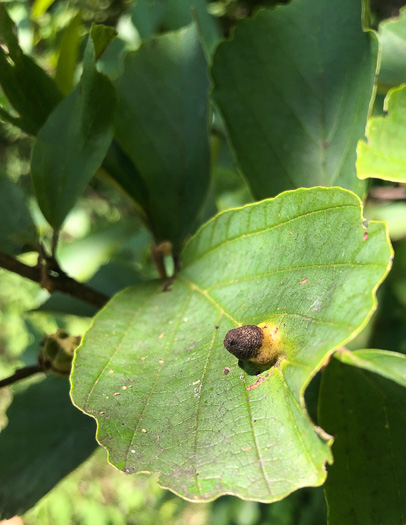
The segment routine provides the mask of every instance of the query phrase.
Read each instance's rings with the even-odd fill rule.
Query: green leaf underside
[[[155,238],[159,241],[171,240],[177,252],[186,235],[191,232],[207,192],[209,181],[210,157],[208,139],[208,86],[207,64],[194,26],[158,37],[141,45],[138,50],[127,55],[123,74],[116,83],[119,100],[116,123],[116,138],[122,148],[137,168],[144,182],[147,196],[140,204],[146,210]]]
[[[361,25],[361,0],[332,1],[318,0],[296,0],[272,10],[260,10],[254,20],[246,19],[239,23],[231,40],[220,44],[214,56],[212,74],[214,82],[213,96],[223,115],[236,156],[255,196],[261,198],[272,196],[284,190],[307,186],[341,186],[362,194],[366,186],[357,180],[355,166],[357,141],[363,136],[373,87],[377,56],[377,38],[371,32],[363,33]]]
[[[385,117],[374,117],[369,120],[367,131],[367,142],[360,141],[358,145],[357,169],[358,175],[361,179],[369,178],[377,178],[397,182],[406,182],[406,154],[404,146],[406,135],[406,86],[395,88],[389,92],[385,100],[385,107],[388,113]]]
[[[90,40],[86,49],[84,70],[80,84],[56,107],[39,133],[32,152],[31,169],[33,184],[39,206],[46,219],[55,229],[59,229],[67,215],[96,171],[100,166],[113,138],[113,119],[116,101],[113,85],[108,78],[96,70],[93,44]]]
[[[339,189],[314,188],[287,192],[274,199],[222,213],[199,230],[186,247],[183,254],[183,267],[168,292],[162,292],[162,283],[154,282],[127,289],[115,296],[97,316],[76,356],[72,378],[74,404],[98,420],[98,441],[108,449],[111,463],[126,472],[159,472],[161,485],[190,500],[209,500],[226,493],[249,499],[271,502],[282,498],[299,487],[319,485],[325,481],[324,463],[331,460],[328,443],[317,434],[305,411],[303,397],[304,388],[330,352],[349,338],[366,323],[375,305],[374,291],[388,270],[391,252],[384,225],[370,222],[368,240],[364,237],[359,199],[349,192]],[[223,340],[228,330],[243,324],[256,324],[267,320],[278,326],[285,355],[279,364],[258,376],[242,369],[235,358],[224,349]]]
[[[17,514],[21,515],[31,507],[65,476],[84,461],[94,450],[97,444],[94,438],[95,428],[94,423],[73,407],[69,397],[69,381],[65,378],[50,376],[14,396],[14,400],[7,412],[9,423],[1,433],[0,440],[0,518],[11,518]]]
[[[365,349],[349,352],[338,353],[334,356],[343,363],[361,368],[381,375],[396,382],[400,385],[406,387],[406,355],[389,351],[373,349]]]
[[[328,467],[328,474],[325,490],[328,507],[329,525],[377,523],[392,525],[406,522],[406,461],[404,451],[404,438],[406,431],[406,388],[381,376],[359,368],[345,365],[333,358],[324,372],[320,394],[319,421],[326,430],[335,436],[333,448],[334,464]]]

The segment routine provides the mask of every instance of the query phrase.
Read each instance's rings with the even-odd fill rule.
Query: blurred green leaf
[[[406,8],[400,9],[400,16],[382,21],[379,26],[379,37],[381,56],[380,68],[378,78],[378,87],[387,90],[406,82]]]
[[[116,138],[126,154],[132,161],[144,181],[148,194],[147,200],[140,203],[144,208],[155,238],[158,242],[170,240],[178,253],[184,239],[194,228],[197,216],[205,198],[209,183],[210,157],[208,141],[208,88],[207,65],[195,29],[191,27],[153,39],[143,44],[138,50],[127,55],[123,74],[116,82],[119,99],[116,123]]]
[[[376,204],[366,204],[364,216],[368,219],[382,221],[387,223],[388,228],[391,240],[394,241],[402,239],[406,237],[406,202],[388,202],[390,203]]]
[[[98,70],[103,73],[110,77],[111,79],[115,79],[122,73],[123,69],[124,58],[126,53],[126,45],[124,41],[116,37],[111,44],[107,48],[103,53],[98,62]]]
[[[85,55],[83,76],[78,87],[59,104],[39,133],[32,152],[31,169],[33,184],[38,203],[44,216],[54,229],[60,229],[67,215],[104,159],[113,137],[113,120],[116,102],[114,87],[108,78],[96,70],[94,45],[89,38]]]
[[[55,0],[34,0],[34,2],[32,8],[32,18],[35,20],[39,18],[43,14],[47,11],[49,7],[53,4]]]
[[[94,24],[92,27],[91,32],[91,37],[94,44],[96,61],[102,56],[104,52],[117,36],[117,32],[114,28],[107,26]]]
[[[390,280],[388,282],[392,292],[402,306],[401,315],[401,321],[406,334],[406,275],[405,271],[406,263],[406,240],[402,240],[401,242],[396,243],[396,255],[394,260],[393,273],[391,272]],[[386,324],[392,320],[396,311],[395,308],[394,310],[386,312],[385,320]],[[393,297],[389,297],[388,306],[391,304],[395,307],[395,301]],[[388,335],[392,332],[389,326]],[[405,344],[406,346],[406,337],[403,337]]]
[[[113,296],[115,293],[128,286],[136,284],[142,281],[142,277],[138,271],[131,267],[115,262],[111,262],[102,266],[96,274],[86,283],[92,288],[104,293],[109,296]],[[84,317],[92,317],[97,313],[98,308],[82,300],[56,292],[37,308],[34,311],[55,313],[73,315]]]
[[[23,54],[18,44],[16,28],[5,8],[4,3],[0,3],[0,43],[4,44],[0,48],[0,84],[6,96],[19,115],[19,117],[15,117],[2,110],[0,114],[4,119],[19,127],[27,133],[35,135],[45,122],[51,112],[60,101],[62,97],[53,80],[29,57]]]
[[[225,493],[267,502],[276,501],[302,486],[323,484],[325,477],[324,464],[331,459],[328,444],[315,430],[304,407],[304,389],[331,351],[349,339],[366,324],[375,306],[374,291],[389,269],[391,253],[384,224],[369,224],[369,238],[365,240],[359,199],[352,193],[339,189],[314,188],[285,193],[276,198],[220,214],[200,229],[183,250],[183,268],[166,292],[162,282],[153,282],[130,288],[116,295],[96,317],[76,355],[72,379],[72,393],[75,404],[99,421],[98,439],[109,451],[109,459],[116,467],[129,473],[142,471],[159,472],[161,484],[187,499],[208,500]],[[259,375],[256,366],[242,365],[223,348],[223,338],[232,327],[265,321],[278,327],[282,353],[277,365]]]
[[[4,5],[0,5],[0,42],[5,45],[9,55],[11,59],[18,59],[18,56],[22,54],[18,41],[17,33],[17,29],[13,21],[9,15]]]
[[[362,349],[353,352],[347,351],[335,354],[335,357],[344,363],[350,365],[370,371],[392,380],[402,386],[406,386],[406,356],[398,353],[384,350],[368,349]]]
[[[213,96],[223,115],[235,154],[255,197],[259,199],[275,195],[284,190],[319,185],[327,186],[338,185],[352,190],[360,195],[364,194],[365,184],[357,180],[355,168],[357,142],[363,135],[373,88],[377,57],[377,38],[372,32],[363,33],[361,25],[361,1],[347,0],[336,2],[321,0],[293,0],[290,4],[270,10],[261,10],[254,19],[244,19],[239,22],[231,40],[220,44],[214,55],[212,73],[214,83]]]
[[[76,298],[59,292],[55,292],[37,308],[32,311],[37,312],[43,312],[53,314],[72,315],[82,317],[93,317],[99,309],[85,301]],[[87,284],[91,285],[90,280]]]
[[[384,348],[388,350],[401,353],[406,354],[406,276],[405,272],[406,260],[406,239],[394,243],[394,247],[395,255],[391,271],[383,285],[378,291],[378,308],[371,320],[369,329],[370,333],[366,340],[362,341],[360,345],[351,349],[374,348]]]
[[[0,208],[1,212],[0,229],[0,240],[1,244],[0,251],[12,255],[16,255],[20,253],[23,246],[27,244],[35,248],[38,240],[36,230],[30,213],[27,204],[25,195],[18,185],[4,176],[0,176]]]
[[[213,189],[216,199],[216,203],[219,211],[223,211],[232,208],[239,207],[254,201],[247,184],[245,180],[238,171],[230,150],[226,140],[217,138],[215,140],[219,143],[215,145],[216,153],[211,155],[217,157],[215,165],[212,171],[213,185]]]
[[[73,406],[68,393],[69,383],[66,378],[51,376],[30,386],[25,390],[16,394],[7,414],[9,424],[1,433],[0,446],[0,517],[7,518],[23,513],[32,506],[65,476],[85,460],[93,451],[97,444],[95,440],[95,423],[81,413]]]
[[[385,109],[388,115],[381,117],[373,117],[369,120],[367,128],[367,143],[361,140],[358,145],[357,166],[358,177],[362,179],[375,178],[397,182],[406,182],[406,152],[404,146],[406,135],[406,86],[390,90],[385,100]]]
[[[154,36],[158,32],[165,8],[164,3],[158,0],[157,1],[151,0],[138,0],[131,9],[131,19],[143,41],[148,40]]]
[[[150,246],[152,242],[151,235],[144,229],[139,230],[139,224],[134,218],[126,219],[122,218],[121,220],[104,225],[100,225],[88,234],[83,237],[67,243],[59,243],[57,251],[57,257],[64,271],[76,279],[83,281],[87,281],[99,270],[101,266],[112,258],[120,256],[120,249],[125,249],[126,243],[131,243],[133,238],[135,241],[134,245],[129,247],[130,255],[127,254],[123,257],[135,264],[139,262],[146,251],[149,255]]]
[[[74,84],[74,77],[77,65],[79,50],[82,39],[81,29],[82,25],[82,18],[79,10],[64,30],[59,49],[59,56],[56,69],[55,77],[55,81],[60,91],[65,95],[66,95],[72,91]]]
[[[404,451],[404,436],[406,432],[406,389],[398,384],[381,376],[359,368],[342,364],[333,358],[323,374],[320,396],[319,418],[322,427],[336,438],[333,446],[334,464],[328,467],[328,475],[325,490],[328,506],[328,525],[372,523],[383,523],[387,525],[399,524],[406,513],[406,461]],[[377,362],[372,366],[379,366]]]
[[[206,523],[212,523],[216,525],[248,525],[249,523],[257,525],[325,525],[327,512],[324,498],[323,489],[319,488],[306,488],[296,491],[281,501],[270,504],[263,504],[250,501],[244,501],[231,496],[225,496],[220,498],[213,502],[210,508],[210,518]]]
[[[131,17],[133,22],[139,33],[142,40],[148,40],[157,33],[177,30],[189,25],[193,20],[197,23],[204,47],[208,54],[211,54],[221,37],[220,31],[216,20],[208,11],[208,2],[205,0],[166,0],[165,2],[153,0],[138,0],[135,4],[131,11]]]
[[[103,167],[111,178],[112,185],[118,184],[118,187],[125,192],[127,196],[131,198],[142,207],[146,207],[148,200],[148,192],[146,184],[135,166],[117,142],[116,140],[113,140],[103,163]],[[143,212],[141,207],[141,216],[143,216]]]

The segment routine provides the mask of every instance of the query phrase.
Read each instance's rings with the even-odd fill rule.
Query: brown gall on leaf
[[[226,335],[224,342],[225,348],[232,354],[242,361],[249,361],[259,365],[273,365],[276,361],[280,353],[280,338],[277,336],[279,328],[267,323],[262,323],[258,325],[246,325],[230,330]]]
[[[263,335],[262,331],[257,325],[246,325],[230,330],[226,335],[224,341],[224,345],[227,350],[241,360],[248,360],[256,357],[257,354],[262,345]]]

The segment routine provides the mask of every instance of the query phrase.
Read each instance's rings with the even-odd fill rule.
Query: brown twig
[[[32,281],[39,283],[41,286],[51,292],[58,291],[85,301],[99,308],[103,307],[109,299],[106,295],[91,288],[85,284],[79,282],[65,274],[59,267],[56,261],[53,257],[47,257],[44,253],[40,254],[39,261],[36,266],[29,266],[6,254],[0,252],[0,267],[17,274]]]
[[[41,365],[37,364],[18,369],[17,369],[13,375],[0,381],[0,388],[10,385],[22,379],[29,377],[33,375],[44,371],[44,369]]]
[[[374,187],[370,189],[368,197],[371,200],[383,201],[387,201],[406,200],[406,187],[402,186],[394,187],[389,187],[381,186],[379,187]]]
[[[152,260],[158,272],[160,279],[168,279],[165,266],[164,259],[165,256],[170,256],[172,253],[172,243],[169,241],[164,241],[157,245],[153,245],[151,248],[151,254]]]

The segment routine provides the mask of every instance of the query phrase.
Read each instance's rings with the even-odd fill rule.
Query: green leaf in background
[[[30,134],[36,134],[43,125],[51,112],[60,101],[62,97],[53,80],[29,57],[23,54],[18,44],[17,31],[3,4],[0,2],[0,45],[0,66],[0,84],[6,96],[19,115],[19,118],[9,114],[3,110],[0,111],[0,116]]]
[[[369,178],[377,178],[397,182],[406,182],[406,152],[404,147],[406,136],[406,86],[390,90],[385,100],[385,108],[388,114],[382,117],[374,117],[369,120],[367,128],[367,142],[360,141],[358,145],[357,167],[358,177],[362,179]]]
[[[406,275],[405,271],[406,261],[406,239],[404,239],[396,244],[396,259],[394,263],[394,272],[389,282],[392,291],[397,300],[402,306],[402,311],[401,315],[403,323],[402,323],[406,331],[406,327],[404,320],[406,317]],[[403,338],[404,342],[400,350],[401,351],[406,354],[406,336]],[[384,321],[390,321],[390,318]],[[396,301],[390,301],[394,303]]]
[[[96,61],[102,56],[104,52],[117,36],[117,32],[114,28],[107,26],[94,24],[91,29],[91,37],[94,44],[95,50],[95,55]]]
[[[225,496],[218,499],[210,506],[211,512],[207,523],[219,525],[326,525],[327,510],[322,486],[316,488],[306,488],[296,491],[281,501],[271,504],[271,505],[242,500],[231,496]]]
[[[60,91],[65,95],[71,92],[74,86],[74,79],[79,53],[80,46],[82,39],[82,35],[81,31],[82,27],[82,19],[80,11],[78,11],[64,30],[59,48],[59,54],[55,76],[55,81]]]
[[[361,25],[361,0],[293,0],[289,5],[270,10],[260,10],[255,19],[244,19],[238,25],[232,39],[219,45],[213,60],[212,76],[214,81],[213,96],[224,118],[235,153],[242,170],[257,199],[273,196],[284,190],[301,187],[338,185],[352,190],[362,196],[366,185],[357,180],[355,166],[357,141],[363,136],[373,87],[377,56],[377,38],[372,32],[363,33]]]
[[[26,198],[23,192],[19,186],[4,176],[0,176],[0,207],[1,211],[0,230],[1,251],[10,255],[15,255],[19,254],[23,246],[27,244],[36,249],[37,237],[37,233],[28,207]]]
[[[32,152],[31,169],[33,184],[37,199],[42,212],[52,227],[58,230],[69,212],[102,162],[113,138],[113,120],[116,103],[114,87],[108,78],[96,70],[95,61],[95,49],[90,38],[85,52],[84,69],[81,81],[74,91],[63,100],[53,112],[39,133]]]
[[[392,252],[383,223],[369,223],[368,236],[362,224],[361,203],[353,193],[337,188],[315,188],[287,192],[275,198],[220,214],[200,229],[183,250],[183,268],[166,292],[162,282],[153,282],[130,288],[116,295],[96,317],[76,355],[72,377],[72,394],[75,404],[98,421],[98,439],[109,451],[109,459],[116,467],[129,473],[143,471],[160,473],[159,483],[185,498],[198,501],[212,499],[225,493],[266,502],[279,500],[300,487],[321,485],[325,479],[325,463],[331,459],[327,438],[316,431],[305,410],[303,397],[306,386],[332,350],[342,345],[366,324],[376,304],[375,290],[388,271]],[[264,321],[277,325],[284,355],[277,365],[257,376],[258,370],[241,367],[236,359],[223,348],[223,340],[229,329],[246,324],[257,324]]]
[[[406,386],[406,356],[395,352],[373,349],[365,349],[361,350],[357,350],[352,352],[348,351],[342,352],[335,354],[335,357],[345,364],[352,365],[381,375],[396,382],[402,386]]]
[[[123,263],[110,262],[102,267],[86,284],[90,287],[107,295],[112,296],[124,287],[136,284],[143,280],[139,272]],[[73,315],[84,317],[93,317],[98,311],[97,307],[77,298],[68,296],[59,292],[55,292],[43,303],[37,308],[34,311],[55,313]]]
[[[145,210],[157,241],[171,241],[177,253],[185,237],[192,231],[205,198],[209,183],[210,157],[208,138],[208,86],[207,65],[194,25],[180,31],[155,38],[141,45],[139,49],[126,55],[124,74],[115,82],[119,98],[116,123],[116,138],[143,178],[148,194]]]
[[[391,88],[406,82],[406,8],[402,8],[398,17],[382,21],[379,26],[379,37],[381,57],[378,79],[378,89],[386,91]]]
[[[385,202],[381,204],[371,200],[367,202],[364,212],[366,218],[386,222],[392,242],[402,239],[406,237],[406,202],[404,201]]]
[[[106,176],[111,185],[115,185],[137,204],[141,217],[145,218],[145,212],[142,210],[147,206],[148,198],[148,191],[145,183],[139,172],[130,159],[119,145],[116,140],[113,140],[106,156],[103,162],[103,169],[102,176]]]
[[[180,29],[188,25],[195,19],[202,39],[203,46],[210,56],[221,36],[217,21],[208,11],[208,2],[205,0],[166,0],[166,2],[146,0],[138,0],[135,4],[131,11],[131,19],[138,31],[142,40],[147,40],[154,36],[157,32],[165,32]]]
[[[87,418],[72,406],[68,391],[69,384],[66,378],[51,376],[30,386],[25,390],[16,394],[7,414],[9,424],[0,434],[0,518],[10,518],[17,514],[22,514],[34,504],[65,476],[85,460],[96,447],[94,422]]]
[[[139,222],[133,218],[123,219],[97,227],[84,236],[67,243],[58,243],[57,257],[63,271],[77,280],[88,281],[102,266],[107,261],[121,256],[129,265],[133,265],[133,268],[142,266],[142,262],[147,259],[149,264],[153,267],[155,271],[152,275],[156,275],[156,270],[150,260],[150,248],[152,241],[149,231],[140,227]]]
[[[383,358],[381,376],[355,366],[347,366],[333,358],[323,374],[320,396],[319,421],[323,428],[335,437],[333,448],[334,464],[328,467],[328,475],[325,488],[328,507],[329,525],[338,525],[375,524],[396,525],[404,522],[406,514],[406,457],[404,452],[406,427],[406,389],[398,384],[385,378],[388,357]],[[403,377],[403,385],[406,371],[405,361],[403,357],[398,374]],[[371,362],[376,372],[382,363],[374,358]],[[357,365],[357,357],[351,363]]]
[[[48,9],[54,2],[56,0],[34,0],[34,2],[32,8],[32,18],[35,20],[41,17],[41,15],[45,13]]]

